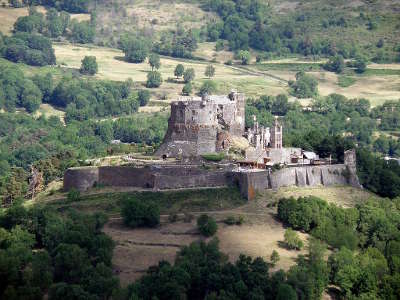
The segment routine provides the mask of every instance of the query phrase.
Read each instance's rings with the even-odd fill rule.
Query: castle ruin
[[[155,155],[165,159],[169,157],[177,158],[176,162],[159,163],[142,166],[114,166],[71,168],[64,173],[64,189],[68,191],[73,188],[83,191],[97,185],[120,187],[133,187],[158,190],[239,185],[242,195],[248,199],[254,198],[257,192],[267,189],[275,189],[286,186],[349,185],[361,188],[356,172],[355,150],[346,151],[344,164],[331,164],[331,160],[321,160],[315,153],[304,151],[299,148],[283,148],[283,126],[276,116],[271,128],[260,126],[255,117],[253,126],[245,130],[245,95],[233,92],[226,96],[207,96],[181,99],[171,103],[171,115],[168,122],[168,129],[162,144]],[[220,164],[210,163],[206,169],[204,163],[198,161],[203,154],[227,152],[233,147],[232,143],[237,138],[247,143],[242,152],[244,160],[233,160]],[[279,170],[271,167],[275,165],[285,166]]]

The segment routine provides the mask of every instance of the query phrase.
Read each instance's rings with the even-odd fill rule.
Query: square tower
[[[274,123],[271,129],[271,148],[276,149],[282,149],[283,145],[282,137],[283,135],[283,128],[278,119],[278,117],[275,117]]]

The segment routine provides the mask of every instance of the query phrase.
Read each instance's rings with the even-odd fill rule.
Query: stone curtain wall
[[[227,170],[206,170],[196,166],[180,166],[166,167],[168,166],[159,167],[155,166],[142,168],[129,166],[125,166],[115,167],[111,166],[109,167],[94,167],[76,168],[68,169],[64,175],[64,190],[68,191],[73,188],[81,191],[85,191],[97,185],[105,186],[124,187],[151,188],[157,190],[202,187],[211,187],[228,186],[230,183]]]
[[[234,176],[234,180],[239,186],[243,196],[250,200],[254,198],[257,192],[267,189],[278,189],[281,187],[298,186],[300,187],[324,185],[322,186],[345,185],[349,184],[356,187],[360,187],[359,184],[353,184],[359,181],[355,173],[352,173],[348,166],[344,164],[339,165],[307,166],[285,168],[271,173],[267,170],[263,171],[235,173]]]
[[[356,187],[360,187],[357,176],[348,165],[342,164],[340,165],[310,166],[294,167],[286,168],[273,172],[267,170],[263,170],[252,172],[233,172],[229,170],[208,170],[195,166],[155,166],[142,168],[129,166],[111,167],[95,167],[75,168],[67,170],[64,177],[64,189],[67,191],[73,188],[83,191],[87,190],[98,184],[103,186],[126,187],[149,188],[156,190],[178,189],[183,188],[218,187],[234,185],[239,186],[243,196],[250,200],[254,198],[258,192],[268,189],[277,189],[281,187],[296,186],[302,187],[307,186],[315,186],[322,185],[326,186],[339,185],[351,185]]]

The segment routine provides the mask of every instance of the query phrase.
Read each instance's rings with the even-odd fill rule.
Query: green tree
[[[187,96],[191,94],[192,92],[192,84],[193,83],[189,82],[185,84],[182,90],[182,94]]]
[[[298,236],[297,232],[289,228],[289,229],[286,230],[284,236],[284,240],[287,245],[289,249],[293,249],[300,250],[303,248],[303,243],[299,236]]]
[[[160,221],[160,212],[159,208],[155,203],[148,201],[144,202],[134,198],[127,198],[123,200],[121,214],[123,218],[125,225],[133,228],[140,227],[154,227],[158,225]]]
[[[198,229],[202,235],[206,236],[207,237],[213,236],[217,231],[218,227],[216,222],[215,219],[205,214],[203,214],[197,219],[197,223]]]
[[[210,95],[216,92],[217,88],[217,86],[215,82],[211,80],[208,80],[204,81],[201,87],[199,92],[202,96],[207,94]]]
[[[139,90],[138,93],[138,98],[140,106],[146,106],[148,103],[150,99],[150,92],[147,90]]]
[[[236,54],[237,59],[241,60],[241,64],[244,65],[248,65],[250,63],[251,59],[251,55],[249,51],[245,50],[241,50]]]
[[[158,70],[160,67],[161,66],[160,57],[158,54],[154,53],[152,53],[149,57],[149,63],[152,69],[153,72],[154,70],[154,68]]]
[[[147,78],[146,87],[149,88],[158,88],[162,83],[163,82],[162,77],[160,72],[154,71],[152,71],[148,73]]]
[[[342,73],[345,67],[345,65],[343,57],[341,55],[337,55],[335,56],[330,58],[328,62],[324,65],[324,68],[329,71],[337,73]]]
[[[95,56],[85,56],[81,63],[80,73],[82,74],[91,75],[95,75],[98,71],[98,65]]]
[[[193,68],[189,68],[185,70],[183,75],[184,79],[184,82],[187,83],[188,83],[194,80],[195,78],[195,70]]]
[[[274,249],[270,257],[271,262],[274,267],[280,259],[279,253],[275,250]]]
[[[174,75],[178,78],[179,78],[184,75],[185,70],[184,66],[182,64],[178,64],[175,69],[174,71]]]
[[[215,68],[214,66],[210,64],[209,66],[208,64],[205,70],[205,76],[209,78],[214,77],[215,73]]]
[[[298,300],[296,292],[290,285],[286,284],[281,284],[279,286],[276,298],[276,300]]]
[[[126,60],[129,62],[138,63],[143,63],[148,55],[148,53],[150,48],[149,41],[143,38],[135,37],[130,37],[121,41],[122,47],[123,52],[124,50]]]

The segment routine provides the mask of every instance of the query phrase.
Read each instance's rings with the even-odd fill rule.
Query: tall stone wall
[[[111,167],[96,167],[74,168],[66,171],[64,177],[64,190],[68,191],[73,188],[77,189],[81,191],[85,191],[96,185],[119,187],[126,187],[149,188],[160,190],[184,188],[226,186],[230,184],[227,170],[208,170],[195,166],[158,166],[138,168],[140,167],[125,166]]]
[[[352,175],[348,166],[344,164],[338,165],[310,166],[293,167],[285,168],[274,172],[266,171],[242,172],[234,173],[232,181],[238,184],[243,196],[250,200],[254,198],[257,192],[267,189],[278,189],[282,187],[297,186],[302,187],[324,185],[322,186],[345,185],[351,185],[357,187],[361,187],[357,184],[354,184],[356,175]]]

